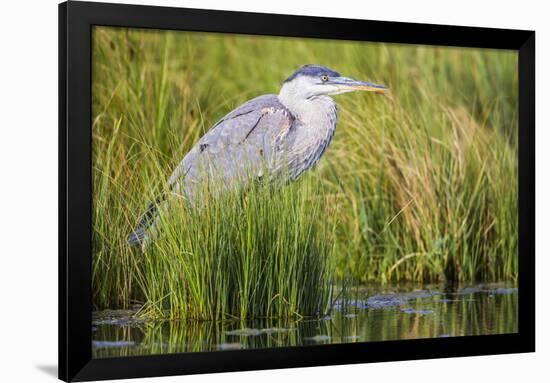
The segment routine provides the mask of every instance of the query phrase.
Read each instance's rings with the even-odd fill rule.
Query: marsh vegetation
[[[92,127],[93,167],[93,301],[96,309],[140,307],[139,316],[206,319],[277,317],[297,318],[326,314],[345,288],[371,282],[389,285],[407,282],[435,282],[516,281],[517,275],[517,56],[515,52],[454,48],[160,31],[145,31],[98,27],[93,31],[93,116]],[[243,194],[229,193],[222,197],[204,195],[200,209],[181,203],[160,219],[158,239],[143,252],[125,242],[149,202],[159,196],[172,170],[195,143],[218,119],[251,97],[278,92],[282,80],[306,62],[329,66],[347,75],[388,85],[392,91],[390,98],[356,94],[337,96],[339,120],[334,140],[316,168],[296,182],[274,193],[260,185]]]
[[[213,351],[363,342],[514,333],[518,331],[517,322],[518,294],[515,288],[500,284],[478,285],[466,287],[431,285],[406,284],[398,288],[392,287],[366,286],[355,291],[353,300],[338,300],[330,315],[298,319],[290,317],[277,318],[229,319],[220,321],[169,320],[165,319],[147,320],[135,316],[135,310],[108,310],[96,312],[93,319],[93,357],[112,357],[172,353]]]

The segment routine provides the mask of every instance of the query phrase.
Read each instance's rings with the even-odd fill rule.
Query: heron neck
[[[281,91],[278,97],[282,104],[289,110],[293,117],[300,121],[302,124],[311,126],[322,125],[327,125],[328,121],[335,122],[336,112],[336,105],[334,101],[331,97],[324,95],[307,98],[296,97],[296,95],[292,92]]]
[[[332,98],[328,96],[318,96],[305,100],[290,102],[279,96],[280,100],[296,119],[297,123],[289,138],[287,148],[287,160],[291,178],[296,179],[305,171],[319,161],[334,136],[337,117],[336,104]]]

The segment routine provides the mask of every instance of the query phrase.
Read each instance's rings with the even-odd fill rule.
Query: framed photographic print
[[[523,352],[534,352],[534,32],[527,31],[112,4],[70,1],[59,5],[59,270],[59,378],[74,381]]]

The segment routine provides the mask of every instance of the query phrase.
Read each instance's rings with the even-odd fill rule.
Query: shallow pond
[[[517,332],[518,291],[512,284],[501,283],[459,287],[451,287],[442,285],[386,287],[366,286],[354,290],[353,295],[344,300],[336,301],[330,314],[319,318],[288,319],[229,320],[204,322],[182,321],[148,321],[134,318],[135,311],[129,310],[109,310],[93,313],[93,333],[92,350],[95,358],[122,356],[243,349],[323,344],[361,342],[455,336],[512,333]]]

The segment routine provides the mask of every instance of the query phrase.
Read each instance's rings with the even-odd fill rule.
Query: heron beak
[[[361,81],[345,77],[339,77],[330,81],[330,83],[336,86],[343,91],[357,91],[355,90],[374,92],[378,94],[384,94],[389,92],[389,88],[383,85],[376,84],[374,83]]]

